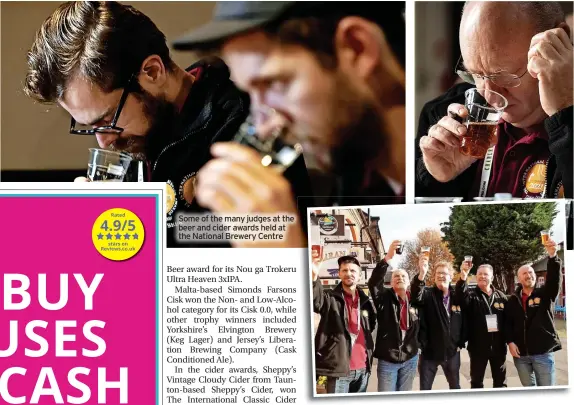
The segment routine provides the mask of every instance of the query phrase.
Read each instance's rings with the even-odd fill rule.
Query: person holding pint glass
[[[420,197],[450,197],[460,196],[467,200],[492,197],[499,193],[508,193],[517,198],[573,198],[573,57],[572,36],[560,2],[499,2],[479,1],[465,3],[459,30],[461,57],[454,67],[455,73],[464,81],[449,89],[445,94],[425,104],[420,115],[417,138],[415,196]]]
[[[371,371],[374,344],[372,334],[377,322],[375,307],[371,298],[358,287],[361,277],[361,269],[359,261],[353,256],[342,256],[338,260],[340,283],[332,290],[324,290],[318,276],[318,271],[321,259],[317,258],[313,259],[312,277],[313,311],[321,316],[315,337],[315,355],[316,375],[327,377],[326,388],[328,393],[353,393],[366,392]]]
[[[402,254],[403,244],[400,240],[394,240],[391,244],[385,257],[375,268],[368,282],[369,289],[377,310],[378,326],[374,355],[378,360],[378,391],[411,391],[418,362],[419,341],[418,343],[419,325],[418,309],[410,305],[409,276],[405,270],[399,269],[392,270],[391,283],[391,288],[384,287],[384,279],[389,267],[390,260],[397,254]]]
[[[518,269],[517,276],[521,286],[509,298],[505,315],[506,322],[505,331],[509,350],[512,355],[522,386],[551,386],[556,384],[556,378],[554,352],[562,349],[561,343],[555,328],[552,308],[559,293],[562,282],[561,261],[557,255],[557,245],[549,236],[543,234],[542,238],[544,246],[548,255],[547,262],[546,281],[542,287],[536,288],[537,275],[531,265],[524,265]]]
[[[425,287],[425,280],[429,267],[429,259],[425,253],[421,253],[419,260],[419,276],[412,279],[411,288],[411,294],[412,306],[422,311],[423,321],[421,325],[420,342],[422,350],[419,363],[420,385],[420,390],[431,390],[439,365],[443,370],[450,389],[460,389],[460,350],[465,344],[465,336],[463,326],[463,309],[454,289],[450,284],[452,280],[453,270],[449,262],[440,262],[434,265],[434,287]]]
[[[477,279],[477,287],[469,288],[467,284],[468,275],[472,267],[472,256],[465,256],[465,260],[460,266],[460,278],[456,285],[456,293],[459,297],[467,314],[468,340],[468,349],[470,361],[471,388],[484,388],[484,378],[487,364],[490,363],[493,381],[493,388],[506,387],[506,360],[507,350],[504,329],[505,325],[504,314],[507,298],[505,294],[492,286],[494,268],[488,264],[483,264],[478,267],[476,275]]]

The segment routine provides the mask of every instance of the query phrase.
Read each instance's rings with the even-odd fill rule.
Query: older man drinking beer
[[[391,244],[385,257],[373,271],[368,283],[369,289],[377,310],[378,326],[374,355],[378,359],[378,391],[407,391],[411,390],[417,367],[419,345],[418,341],[419,325],[418,311],[410,305],[410,294],[407,290],[409,283],[408,273],[402,269],[397,269],[392,272],[391,283],[391,288],[384,287],[383,282],[389,267],[389,261],[402,250],[402,242],[396,239]]]

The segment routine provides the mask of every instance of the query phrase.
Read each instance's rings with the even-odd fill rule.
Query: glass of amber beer
[[[464,257],[464,259],[465,263],[469,266],[472,267],[473,256],[468,255]]]
[[[498,122],[508,103],[504,96],[490,90],[473,88],[465,91],[465,96],[466,100],[465,105],[469,113],[465,123],[467,130],[466,134],[462,138],[462,142],[460,148],[460,152],[465,155],[479,159],[483,159],[491,144],[496,143],[497,129]]]
[[[541,236],[541,241],[544,246],[548,241],[549,239],[549,232],[548,230],[544,230],[540,232]]]
[[[424,247],[421,247],[421,254],[428,260],[430,257],[430,247],[426,246],[422,246]]]

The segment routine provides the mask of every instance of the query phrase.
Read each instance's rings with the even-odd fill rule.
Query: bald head
[[[476,86],[497,92],[507,99],[508,105],[501,118],[519,128],[526,128],[541,122],[547,117],[541,105],[538,90],[538,80],[527,74],[528,54],[532,38],[537,34],[560,26],[569,32],[561,6],[558,2],[517,2],[482,1],[465,3],[459,31],[459,35],[462,59],[466,70],[474,75]],[[501,73],[507,74],[520,80],[519,85],[503,87],[490,80],[485,80],[483,76],[491,77]]]
[[[499,2],[477,1],[475,2],[466,2],[464,6],[461,27],[470,28],[467,24],[471,24],[478,29],[483,28],[494,29],[499,32],[506,32],[506,36],[509,36],[508,29],[523,28],[530,31],[531,36],[537,33],[557,27],[560,23],[565,22],[565,14],[559,2]]]

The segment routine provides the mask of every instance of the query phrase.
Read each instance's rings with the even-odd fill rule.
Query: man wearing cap
[[[361,278],[361,268],[357,258],[350,256],[342,256],[338,260],[340,283],[332,290],[324,290],[318,276],[319,260],[314,260],[312,272],[313,306],[314,312],[321,316],[315,338],[315,371],[317,376],[327,376],[327,393],[349,393],[366,392],[369,378],[371,371],[373,347],[372,332],[376,324],[376,313],[372,300],[357,286]]]
[[[219,58],[206,58],[185,69],[178,66],[171,59],[165,36],[147,16],[132,7],[115,2],[64,2],[43,22],[28,53],[28,68],[23,91],[33,99],[42,103],[59,103],[71,116],[71,134],[95,136],[101,148],[124,151],[145,162],[147,169],[142,177],[147,181],[167,183],[167,246],[172,247],[191,246],[176,240],[175,225],[178,212],[197,213],[205,211],[206,206],[198,204],[196,189],[196,173],[211,157],[208,149],[214,142],[231,141],[249,113],[249,99],[247,94],[238,90],[230,79],[228,67]],[[286,176],[291,182],[283,181],[292,188],[295,195],[310,195],[310,185],[303,159],[299,159]]]
[[[191,32],[174,43],[175,48],[181,50],[218,49],[231,70],[234,82],[251,96],[252,112],[270,108],[277,114],[280,125],[287,127],[302,146],[306,161],[323,172],[320,183],[323,191],[318,194],[329,196],[321,205],[341,204],[346,205],[404,202],[405,167],[405,41],[404,2],[384,2],[385,13],[372,13],[372,5],[362,2],[218,2],[212,22]],[[273,193],[261,192],[251,185],[257,177],[269,171],[258,163],[260,157],[245,148],[228,144],[212,149],[216,159],[199,173],[198,199],[216,211],[235,209],[228,195],[239,183],[244,189],[244,197],[252,203],[234,202],[243,206],[258,206],[261,200],[294,201],[291,192],[286,188]],[[239,170],[240,165],[249,168],[249,173]],[[227,162],[223,170],[221,161]]]
[[[377,312],[377,319],[378,325],[374,356],[378,359],[378,391],[411,391],[416,372],[419,354],[419,326],[420,322],[417,309],[410,305],[409,278],[408,273],[402,269],[396,269],[392,271],[391,288],[384,287],[384,279],[389,267],[389,262],[394,257],[397,247],[401,246],[401,241],[397,240],[392,242],[384,259],[374,269],[368,283],[370,294],[374,301]]]
[[[565,20],[560,2],[495,2],[482,1],[465,3],[459,33],[462,58],[454,69],[466,83],[457,84],[440,97],[427,103],[420,114],[417,139],[415,196],[463,197],[468,200],[478,197],[491,197],[498,193],[509,193],[518,198],[573,198],[573,52],[571,31]],[[470,133],[471,128],[463,124],[470,113],[465,105],[465,91],[474,87],[497,93],[506,99],[506,105],[496,127],[497,135],[493,138],[485,158],[477,158],[461,153],[462,138]],[[493,97],[487,97],[493,105]]]
[[[557,244],[550,239],[544,245],[548,255],[547,262],[546,280],[543,286],[536,288],[537,276],[530,264],[519,268],[517,274],[520,285],[514,294],[509,296],[505,317],[506,340],[521,382],[523,386],[549,386],[556,385],[556,376],[554,352],[562,349],[561,345],[554,323],[553,306],[560,291],[562,280],[561,260],[557,255]]]
[[[422,312],[421,330],[419,336],[422,350],[419,362],[420,390],[431,390],[439,365],[443,370],[450,389],[460,389],[460,351],[465,345],[462,304],[455,294],[455,290],[450,284],[452,280],[453,270],[451,264],[447,262],[436,263],[434,267],[434,287],[425,287],[425,278],[429,268],[428,258],[422,254],[419,260],[419,276],[414,278],[411,284],[411,304]]]
[[[493,388],[506,387],[506,357],[507,353],[506,342],[504,312],[507,301],[506,295],[492,286],[493,274],[493,269],[491,265],[487,264],[480,265],[477,270],[477,286],[473,288],[467,288],[467,277],[473,265],[465,260],[461,265],[460,278],[456,285],[456,292],[459,296],[459,301],[463,303],[463,308],[466,312],[468,343],[468,349],[470,361],[471,388],[484,388],[484,378],[487,365],[489,362],[493,380]]]

